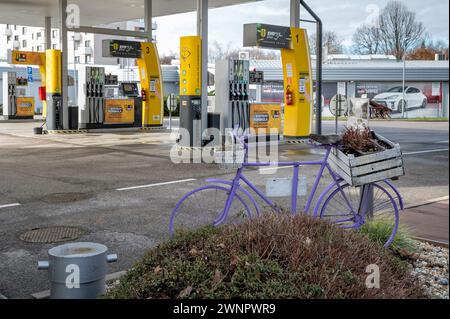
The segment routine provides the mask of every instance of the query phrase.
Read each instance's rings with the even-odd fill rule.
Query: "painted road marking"
[[[449,144],[449,140],[445,141],[441,141],[436,143],[437,144]]]
[[[430,150],[422,151],[412,152],[404,153],[402,154],[406,156],[411,155],[425,154],[429,153],[446,152],[450,151],[449,150],[449,148],[444,148],[446,149],[440,149]]]
[[[9,208],[21,206],[21,204],[19,203],[14,203],[12,204],[0,205],[0,209]]]
[[[145,185],[130,187],[117,189],[117,191],[125,191],[141,189],[147,188],[151,188],[155,187],[162,186],[177,184],[192,182],[198,180],[196,179],[187,179],[183,180],[175,181],[160,183]]]

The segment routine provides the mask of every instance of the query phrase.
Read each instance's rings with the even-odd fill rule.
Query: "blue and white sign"
[[[28,78],[28,82],[31,83],[33,83],[33,68],[31,67],[27,67]]]

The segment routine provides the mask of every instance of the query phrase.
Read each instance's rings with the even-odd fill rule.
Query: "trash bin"
[[[48,270],[51,284],[51,299],[94,299],[106,293],[106,283],[107,267],[108,263],[116,262],[118,258],[116,254],[107,255],[108,248],[104,245],[92,243],[72,243],[59,246],[48,251],[49,261],[40,261],[38,264],[38,270]]]

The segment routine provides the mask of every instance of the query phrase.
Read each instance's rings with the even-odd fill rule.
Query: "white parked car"
[[[403,89],[401,86],[392,88],[385,93],[380,94],[374,97],[373,100],[375,102],[386,106],[394,112],[400,112],[415,108],[424,108],[428,105],[428,100],[427,98],[420,89],[413,87],[406,87],[404,96],[403,94]]]

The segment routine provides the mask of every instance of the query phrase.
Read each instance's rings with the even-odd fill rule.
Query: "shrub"
[[[411,277],[407,264],[361,234],[342,230],[322,221],[303,216],[295,216],[285,215],[270,215],[236,226],[228,226],[220,228],[206,228],[193,232],[182,234],[170,242],[163,244],[152,250],[123,278],[118,286],[108,293],[107,297],[122,299],[159,298],[246,299],[277,298],[294,299],[319,299],[326,298],[335,299],[348,298],[357,299],[380,298],[422,298],[423,293],[417,282]],[[366,288],[367,267],[373,264],[379,265],[381,273],[381,289]]]

